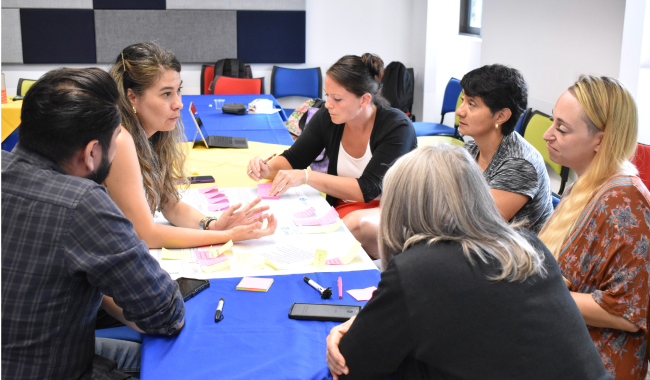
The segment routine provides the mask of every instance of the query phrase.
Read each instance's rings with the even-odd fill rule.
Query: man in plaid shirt
[[[2,151],[2,274],[1,312],[2,326],[2,379],[123,379],[129,377],[115,369],[115,362],[95,354],[95,318],[100,305],[127,325],[150,334],[174,335],[184,326],[185,307],[177,285],[148,252],[146,244],[139,239],[131,223],[114,203],[101,184],[108,174],[115,151],[121,117],[117,105],[119,99],[117,86],[107,73],[99,69],[58,69],[45,74],[30,90],[24,98],[18,146],[10,153]]]

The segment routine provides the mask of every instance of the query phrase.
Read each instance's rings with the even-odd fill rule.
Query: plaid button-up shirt
[[[101,362],[94,354],[95,316],[104,294],[111,296],[124,311],[125,318],[136,323],[146,333],[170,335],[177,330],[185,314],[184,302],[176,284],[148,252],[146,244],[138,238],[130,221],[126,218],[108,195],[105,188],[89,180],[67,174],[55,163],[23,148],[19,145],[11,153],[2,151],[1,215],[2,219],[1,315],[2,323],[2,379],[60,379],[111,378],[108,373],[101,375]]]

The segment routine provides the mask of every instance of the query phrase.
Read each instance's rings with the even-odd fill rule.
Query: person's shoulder
[[[443,271],[447,268],[455,266],[465,261],[465,257],[463,253],[462,247],[458,242],[450,241],[439,241],[431,243],[427,241],[423,241],[416,244],[412,245],[403,252],[393,258],[395,265],[401,270],[406,270],[410,273],[425,272],[442,270]]]
[[[543,163],[543,158],[540,152],[531,144],[521,136],[518,132],[514,131],[509,135],[504,137],[506,144],[507,152],[507,156],[511,158],[521,158],[534,164]]]
[[[117,148],[117,154],[119,154],[121,149],[123,151],[126,149],[131,150],[135,150],[135,143],[133,137],[129,131],[124,127],[120,126],[121,130],[116,140]]]
[[[634,199],[642,201],[643,203],[650,204],[650,193],[638,176],[621,175],[613,177],[604,184],[599,192],[602,196],[606,196],[613,199],[620,198]]]

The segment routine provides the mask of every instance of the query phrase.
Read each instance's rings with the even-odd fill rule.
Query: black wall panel
[[[93,0],[93,8],[96,9],[157,9],[162,10],[166,9],[166,0]]]
[[[306,49],[306,11],[237,11],[237,57],[247,63],[305,63]]]
[[[96,63],[94,15],[93,10],[67,9],[20,9],[21,30],[22,36],[23,63]]]

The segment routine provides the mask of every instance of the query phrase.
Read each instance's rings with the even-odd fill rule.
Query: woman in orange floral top
[[[553,111],[554,123],[544,135],[551,160],[574,170],[579,178],[564,194],[561,202],[539,236],[557,259],[570,291],[582,314],[591,336],[607,370],[617,379],[645,379],[647,368],[646,350],[648,337],[647,318],[649,301],[648,286],[650,266],[648,258],[650,235],[650,194],[637,176],[637,170],[630,162],[637,144],[637,113],[634,101],[623,85],[613,78],[584,75],[560,97]]]

